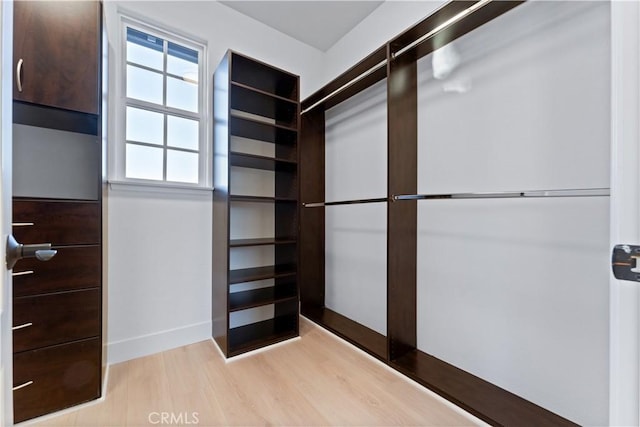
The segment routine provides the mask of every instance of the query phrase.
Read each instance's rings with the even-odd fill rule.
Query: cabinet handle
[[[17,223],[12,223],[12,226],[15,227],[33,226],[36,225],[32,222],[19,222]]]
[[[32,324],[34,323],[30,322],[21,325],[12,327],[12,331],[13,331],[26,328],[34,325]]]
[[[33,381],[29,381],[15,387],[13,387],[12,391],[16,391],[20,389],[24,388],[33,384],[35,382]]]
[[[23,63],[23,59],[21,58],[20,58],[17,64],[16,72],[17,76],[17,84],[18,92],[22,92],[23,90],[21,78],[22,67]]]
[[[13,272],[12,275],[12,277],[23,276],[27,275],[34,274],[34,271],[32,270],[28,270],[24,271],[18,272]]]

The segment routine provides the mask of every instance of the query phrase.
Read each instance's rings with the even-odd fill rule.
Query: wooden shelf
[[[284,265],[268,266],[231,270],[229,272],[229,284],[234,284],[269,279],[274,278],[278,278],[296,275],[296,264],[286,264]]]
[[[277,158],[255,155],[237,152],[229,152],[229,161],[232,166],[241,167],[274,171],[289,170],[296,171],[297,162],[292,160]]]
[[[236,52],[232,52],[232,58],[230,80],[281,98],[289,99],[297,103],[298,97],[298,76],[277,68],[244,56]]]
[[[251,196],[251,195],[230,195],[229,200],[233,202],[244,202],[267,203],[281,202],[294,203],[298,200],[294,198],[276,197]]]
[[[240,136],[244,135],[238,135],[237,132],[244,132],[239,129],[238,123],[234,123],[234,121],[242,120],[242,126],[246,129],[253,125],[259,125],[265,129],[262,132],[270,130],[272,131],[278,129],[293,132],[297,132],[297,127],[278,123],[270,123],[265,120],[260,120],[259,118],[255,118],[247,116],[243,116],[237,113],[233,112],[230,114],[231,128],[231,135]],[[263,139],[261,138],[252,138],[255,139]]]
[[[383,335],[334,311],[327,308],[322,308],[310,307],[302,305],[302,315],[331,331],[364,350],[382,360],[386,360],[387,350],[387,338]]]
[[[279,99],[275,97],[247,88],[244,86],[232,85],[230,96],[230,109],[248,113],[259,117],[257,118],[273,119],[280,126],[290,127],[295,129],[297,126],[298,107],[296,103]]]
[[[229,124],[230,128],[230,134],[234,136],[247,138],[271,143],[275,143],[287,145],[295,145],[297,134],[297,129],[270,124],[255,120],[238,116],[231,115]]]
[[[297,241],[295,237],[288,238],[266,238],[244,239],[234,239],[230,240],[229,245],[231,247],[262,246],[265,245],[275,245],[292,244],[296,244]]]
[[[289,300],[293,300],[297,299],[297,290],[295,280],[290,283],[277,285],[272,287],[258,289],[231,293],[229,295],[229,310],[230,312],[248,309],[250,308],[272,304]]]
[[[229,356],[233,356],[298,336],[297,326],[297,315],[292,314],[283,317],[272,319],[235,328],[229,329],[228,335],[229,349]]]
[[[278,95],[270,92],[265,91],[260,89],[240,82],[236,82],[232,80],[231,82],[231,86],[254,92],[258,94],[272,98],[276,100],[285,102],[297,107],[298,103],[294,100],[284,97]]]

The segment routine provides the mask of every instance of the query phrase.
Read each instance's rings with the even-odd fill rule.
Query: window
[[[121,108],[122,125],[121,140],[116,161],[119,165],[115,171],[118,178],[125,181],[167,183],[207,187],[207,158],[205,96],[202,83],[204,74],[204,46],[158,29],[123,18],[123,44],[122,77],[124,81]]]

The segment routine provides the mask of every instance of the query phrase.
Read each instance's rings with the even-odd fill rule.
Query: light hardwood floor
[[[227,363],[210,340],[110,366],[107,394],[104,401],[52,418],[42,420],[32,425],[43,426],[105,426],[195,425],[200,426],[245,425],[317,426],[321,425],[356,426],[424,425],[451,426],[473,425],[479,421],[457,411],[418,385],[391,371],[354,348],[308,321],[301,319],[301,338]]]

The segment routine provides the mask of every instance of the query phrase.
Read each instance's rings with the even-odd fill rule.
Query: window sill
[[[213,187],[198,187],[186,185],[167,183],[151,183],[114,180],[108,180],[109,190],[117,191],[138,192],[172,194],[179,194],[183,195],[188,194],[209,194],[213,192]]]

